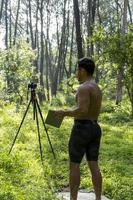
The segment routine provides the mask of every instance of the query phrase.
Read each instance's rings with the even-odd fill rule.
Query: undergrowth
[[[2,105],[0,108],[0,183],[0,200],[52,200],[57,200],[55,193],[69,187],[69,170],[68,147],[68,142],[73,121],[71,118],[65,118],[60,129],[58,129],[47,126],[48,130],[56,156],[54,160],[44,129],[40,119],[40,128],[43,153],[44,166],[41,165],[36,123],[33,119],[32,110],[31,108],[26,118],[10,155],[8,153],[25,110],[25,106],[22,107],[18,113],[16,113],[15,105]],[[132,133],[133,123],[129,115],[126,103],[118,107],[117,107],[112,103],[105,102],[99,120],[99,122],[102,128],[102,138],[100,152],[100,157],[99,161],[103,177],[103,194],[111,199],[118,200],[132,200],[133,195],[132,191],[133,185],[133,167],[132,163],[133,153],[132,149],[133,147],[132,140],[133,142],[133,137]],[[86,188],[90,191],[93,191],[90,173],[85,158],[81,165],[81,183],[80,188]],[[44,105],[42,108],[45,119],[48,108],[48,105]]]

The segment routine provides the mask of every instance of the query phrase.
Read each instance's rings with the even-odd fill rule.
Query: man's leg
[[[97,161],[88,161],[89,167],[91,172],[92,178],[92,184],[93,182],[96,198],[96,200],[101,200],[102,186],[102,176],[99,168],[98,163]]]
[[[80,164],[76,163],[74,163],[70,162],[70,176],[69,180],[70,184],[70,200],[77,200],[78,191],[80,183]]]

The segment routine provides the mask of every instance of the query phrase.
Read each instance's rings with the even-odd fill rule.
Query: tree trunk
[[[122,98],[122,94],[123,80],[123,71],[121,67],[119,67],[117,77],[117,86],[116,99],[116,105],[117,105],[121,102]]]
[[[6,0],[5,3],[5,25],[6,29],[5,38],[5,45],[7,50],[8,48],[8,47],[9,43],[8,45],[9,41],[8,42],[9,38],[9,34],[8,25],[9,27],[8,20],[8,0]]]
[[[41,34],[40,38],[41,36],[40,45],[40,49],[41,47],[40,54],[40,87],[41,87],[39,95],[39,99],[41,103],[45,100],[46,100],[46,97],[44,91],[44,34],[43,30],[44,26],[43,15],[43,10],[44,4],[43,6],[44,0],[41,1],[40,11],[41,27]]]
[[[130,18],[130,22],[133,23],[132,16],[131,8],[130,5],[129,0],[128,1],[128,9]]]
[[[93,28],[95,19],[96,5],[96,0],[88,0],[88,20],[87,27],[88,37],[91,37],[93,34]],[[94,53],[94,47],[93,43],[92,43],[88,45],[87,48],[87,56],[91,57]]]
[[[45,49],[46,55],[45,57],[46,61],[46,86],[47,92],[46,97],[47,95],[47,100],[50,101],[50,93],[49,80],[49,58],[48,45],[48,41],[46,38],[45,42],[45,46],[46,50]]]
[[[35,28],[35,32],[34,37],[32,43],[32,48],[37,50],[38,51],[37,56],[34,60],[33,63],[33,73],[37,82],[38,82],[38,76],[35,75],[38,74],[39,70],[39,63],[38,65],[39,57],[39,36],[38,29],[39,15],[38,17],[39,13],[39,0],[37,0],[36,3],[36,15],[35,13],[36,17]],[[33,32],[33,29],[32,30]]]
[[[74,8],[74,15],[75,19],[76,31],[76,37],[77,45],[78,55],[78,59],[82,58],[83,56],[82,40],[81,31],[80,22],[80,18],[79,5],[78,0],[73,0]]]
[[[32,49],[34,49],[34,42],[33,31],[32,20],[31,7],[31,0],[28,0],[29,6],[28,4],[29,10],[29,25],[30,29],[31,43]]]
[[[1,1],[0,16],[0,25],[1,23],[2,15],[4,4],[4,0]]]
[[[48,46],[50,41],[49,36],[50,19],[49,6],[49,2],[47,2],[47,9],[46,7],[47,11],[47,25],[46,30],[47,28],[46,33],[45,47],[46,51],[45,49],[46,54],[45,52],[46,67],[46,84],[47,94],[46,95],[49,102],[50,100],[50,93],[49,78],[49,50]]]
[[[72,59],[73,51],[73,47],[74,33],[74,16],[73,18],[73,23],[72,27],[71,40],[70,54],[69,62],[69,66],[68,75],[68,79],[71,75],[72,71]]]
[[[97,0],[97,13],[100,25],[101,23],[102,25],[102,21],[100,13],[100,0]]]
[[[124,74],[123,76],[124,72],[124,64],[126,63],[124,63],[120,65],[118,69],[117,83],[116,94],[116,104],[118,105],[122,100],[122,94],[123,82]],[[124,4],[123,17],[122,26],[121,35],[124,36],[126,32],[127,28],[127,15],[128,1],[126,0],[124,0]],[[120,45],[122,49],[124,48],[123,43],[123,42],[122,40]]]
[[[38,36],[39,38],[38,31],[38,25],[39,17],[38,16],[39,12],[38,14],[39,10],[39,0],[37,0],[36,3],[37,3],[36,8],[36,17],[35,30],[35,40],[34,38],[35,42],[35,47],[34,45],[35,49],[39,46],[38,45],[39,41],[37,40],[39,39]]]
[[[18,0],[17,12],[16,17],[14,31],[14,36],[13,45],[17,44],[16,43],[16,39],[18,26],[18,21],[20,8],[20,1],[22,0]]]
[[[128,64],[128,67],[130,67],[129,73],[130,73],[131,78],[130,80],[128,76],[124,76],[125,86],[127,90],[128,95],[131,105],[131,117],[133,120],[133,65],[131,64],[132,65]]]
[[[58,84],[60,84],[62,79],[62,71],[64,70],[64,66],[63,66],[65,63],[64,64],[65,60],[65,48],[67,37],[67,30],[68,32],[67,28],[66,13],[66,6],[67,0],[64,0],[64,4],[63,15],[63,19],[62,32],[60,45],[59,52],[58,67],[59,71],[58,76]]]
[[[26,40],[28,44],[30,40],[29,39],[29,18],[28,9],[27,7],[26,14],[26,35],[27,39]]]
[[[68,9],[66,10],[68,10],[66,23],[65,30],[64,46],[63,56],[62,60],[62,62],[63,60],[62,65],[60,77],[59,83],[61,83],[61,81],[62,81],[64,77],[64,73],[66,68],[66,60],[68,48],[68,43],[70,31],[69,20],[70,22],[70,16],[69,1],[68,4]]]
[[[95,74],[96,74],[95,79],[96,83],[99,83],[99,75],[100,77],[98,65],[96,65]],[[96,45],[96,53],[98,56],[99,58],[100,56],[100,44],[99,41]]]
[[[10,5],[9,12],[10,15],[9,16],[9,22],[10,20],[9,27],[9,46],[11,49],[12,45],[12,15],[11,4],[11,0],[10,0],[10,4],[9,7]]]
[[[62,70],[64,70],[63,67],[63,62],[65,54],[65,52],[64,54],[65,50],[66,34],[66,4],[67,0],[64,0],[63,18],[63,23],[62,28],[61,32],[62,31],[60,43],[58,49],[59,54],[58,56],[58,60],[57,67],[54,74],[54,79],[52,83],[52,95],[56,96],[58,85],[60,83],[61,79]],[[58,36],[59,38],[59,33],[57,33],[57,39],[58,37],[57,41],[57,43],[59,39]]]

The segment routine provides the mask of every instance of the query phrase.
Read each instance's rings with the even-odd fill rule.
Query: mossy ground
[[[54,193],[61,190],[64,188],[68,187],[69,183],[68,181],[69,173],[68,146],[68,142],[73,121],[72,119],[68,118],[65,119],[60,129],[48,127],[48,130],[56,156],[56,161],[53,157],[42,123],[40,128],[44,159],[44,167],[41,166],[38,141],[36,125],[32,118],[32,109],[30,110],[19,134],[14,147],[10,155],[8,155],[8,152],[21,120],[25,109],[25,106],[21,108],[21,112],[17,113],[14,105],[6,106],[2,105],[0,109],[0,187],[0,200],[45,200],[50,199],[52,200],[56,199]],[[106,109],[103,109],[99,119],[99,122],[102,128],[102,138],[100,152],[100,159],[99,161],[103,177],[103,193],[111,199],[118,200],[132,200],[133,195],[132,191],[133,185],[133,167],[132,163],[133,153],[133,143],[132,145],[133,137],[132,131],[133,129],[133,123],[128,114],[127,110],[122,107],[108,106],[106,104]],[[86,162],[84,158],[81,167],[81,188],[88,188],[90,191],[93,190],[90,173]],[[44,106],[42,109],[45,117],[47,112],[48,107]]]

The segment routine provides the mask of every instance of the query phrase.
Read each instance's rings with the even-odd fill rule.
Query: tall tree
[[[1,1],[0,14],[0,25],[1,23],[2,16],[4,4],[4,0]]]
[[[29,6],[28,4],[29,12],[29,25],[30,29],[31,43],[33,50],[34,48],[34,39],[33,32],[32,19],[32,11],[31,4],[31,0],[28,0],[28,2]]]
[[[50,14],[49,1],[47,1],[46,9],[47,11],[47,21],[46,32],[45,47],[45,53],[46,67],[46,87],[47,93],[46,95],[48,100],[50,100],[50,89],[49,74],[49,68],[50,64],[49,60],[50,62],[49,53],[49,46],[50,40],[49,35],[50,21]]]
[[[88,0],[88,14],[87,27],[88,37],[91,37],[93,34],[93,28],[95,19],[96,7],[96,0]],[[91,44],[87,46],[87,56],[92,56],[94,53],[94,47],[92,42]]]
[[[52,95],[56,95],[57,90],[58,86],[58,83],[62,82],[61,81],[62,70],[64,70],[64,66],[63,66],[66,54],[65,53],[65,46],[67,38],[66,28],[67,24],[66,15],[66,6],[67,0],[64,0],[63,7],[63,16],[62,14],[63,19],[63,23],[61,29],[61,37],[59,40],[59,32],[57,31],[57,42],[59,46],[58,47],[58,51],[57,66],[54,72],[54,77],[52,83]],[[57,28],[58,30],[58,22],[57,24]]]
[[[6,30],[5,35],[5,43],[6,49],[8,49],[9,41],[9,27],[8,14],[8,10],[9,0],[8,0],[6,1],[5,2],[5,26]]]
[[[123,81],[124,66],[125,64],[123,59],[123,63],[120,63],[120,65],[118,67],[117,81],[116,96],[116,104],[119,104],[120,103],[122,99],[122,95]],[[121,35],[124,36],[127,30],[127,12],[128,4],[128,0],[124,0],[123,13],[122,23],[121,28],[122,26],[121,31]],[[120,48],[124,48],[123,45],[123,41],[121,41],[120,44]]]
[[[81,30],[80,21],[80,16],[79,5],[78,0],[73,0],[74,10],[75,23],[76,29],[76,38],[77,44],[78,54],[78,58],[82,58],[83,56],[82,40]]]
[[[10,0],[9,5],[9,46],[11,49],[12,45],[12,13],[11,0]]]
[[[133,21],[133,19],[131,18],[133,18],[130,5],[129,0],[128,1],[128,8],[130,19],[131,24]]]
[[[21,0],[18,0],[17,11],[16,17],[14,30],[14,34],[13,45],[17,44],[16,43],[16,40],[18,27],[18,20],[20,12],[20,6]]]
[[[44,91],[44,13],[43,15],[44,11],[44,0],[42,0],[40,4],[40,9],[39,7],[40,13],[41,27],[40,42],[40,49],[41,47],[40,52],[40,84],[41,90],[40,88],[39,98],[40,102],[44,101],[46,98]]]

